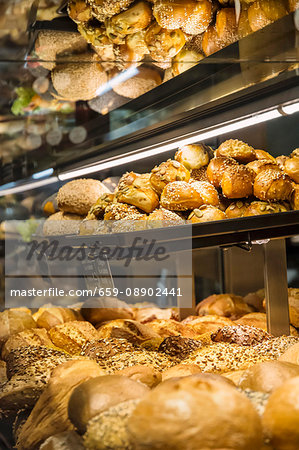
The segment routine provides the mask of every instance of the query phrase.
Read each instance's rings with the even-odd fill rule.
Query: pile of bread
[[[203,222],[282,212],[299,209],[299,156],[298,149],[294,150],[290,157],[282,156],[275,158],[265,151],[255,149],[241,141],[232,139],[223,142],[215,151],[205,145],[186,145],[177,151],[173,160],[168,160],[153,168],[150,173],[139,174],[134,172],[125,173],[120,179],[115,192],[111,193],[100,181],[89,179],[79,179],[67,183],[58,192],[57,201],[60,211],[52,215],[44,222],[44,235],[67,234],[97,234],[154,228],[172,225]]]
[[[298,0],[238,0],[238,6],[241,2],[241,13],[237,18],[234,0],[140,0],[69,0],[68,7],[69,16],[77,25],[79,33],[68,33],[51,30],[40,31],[34,51],[41,60],[41,64],[51,70],[52,81],[58,97],[71,101],[93,99],[107,82],[128,68],[137,67],[136,73],[132,77],[113,84],[114,98],[110,92],[108,109],[114,109],[123,98],[136,98],[160,84],[192,67],[205,57],[294,11],[298,6]]]
[[[292,324],[290,336],[275,337],[266,332],[266,315],[263,311],[263,290],[243,297],[230,294],[212,295],[197,305],[194,315],[181,322],[176,309],[160,309],[153,305],[147,304],[131,307],[119,301],[115,308],[112,299],[91,299],[81,305],[65,308],[46,306],[36,312],[23,308],[6,310],[0,314],[0,431],[20,450],[94,450],[98,449],[121,450],[147,449],[192,450],[204,449],[265,450],[298,450],[299,434],[299,336],[295,326],[299,327],[299,289],[289,289],[290,314]]]

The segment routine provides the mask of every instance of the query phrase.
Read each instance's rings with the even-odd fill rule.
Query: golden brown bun
[[[172,378],[183,377],[197,374],[202,373],[200,368],[197,366],[193,364],[178,364],[162,372],[162,381],[168,380],[168,379]]]
[[[246,304],[241,296],[237,296],[233,294],[215,294],[208,297],[199,303],[196,308],[198,315],[216,315],[228,317],[232,320],[236,319],[240,317],[253,311],[253,308]]]
[[[271,339],[272,337],[270,334],[260,329],[251,326],[241,325],[234,325],[232,326],[226,326],[211,335],[211,340],[214,342],[225,342],[229,343],[247,346],[251,346],[256,345],[264,341]]]
[[[91,179],[77,179],[67,183],[62,187],[58,190],[57,199],[58,205],[61,210],[65,212],[81,215],[86,215],[102,194],[109,192],[108,190],[100,181]]]
[[[299,434],[299,420],[298,409],[299,387],[299,377],[296,377],[289,380],[273,392],[269,399],[262,419],[263,429],[266,436],[269,440],[271,445],[277,450],[298,450]]]
[[[274,162],[268,159],[257,159],[247,164],[246,167],[252,170],[255,176],[263,170],[266,169],[276,170],[281,173],[281,171],[278,165]]]
[[[229,218],[236,218],[243,217],[248,208],[249,204],[248,202],[239,200],[239,201],[231,203],[225,211],[226,216]]]
[[[199,169],[195,169],[191,171],[191,176],[190,181],[191,183],[191,180],[198,181],[209,181],[207,174],[207,167],[205,166],[206,167],[202,167]]]
[[[289,348],[279,357],[279,361],[292,363],[295,364],[299,365],[299,343],[293,345]]]
[[[150,182],[150,174],[143,174],[134,178],[131,183],[125,180],[122,181],[123,177],[120,181],[118,186],[118,190],[115,196],[116,200],[121,203],[127,203],[136,207],[147,213],[151,213],[154,209],[158,207],[159,203],[159,198],[152,186]]]
[[[107,74],[100,65],[96,55],[86,54],[81,54],[76,58],[78,61],[65,62],[57,65],[51,72],[51,77],[53,85],[58,94],[57,98],[70,101],[89,100],[97,96],[97,93],[100,87],[108,82]]]
[[[49,336],[46,329],[42,328],[34,328],[32,329],[28,329],[21,332],[17,334],[11,336],[5,343],[2,348],[1,356],[5,360],[10,352],[15,349],[22,347],[27,347],[28,345],[37,346],[41,345],[54,348],[54,345]]]
[[[261,200],[268,201],[279,201],[290,200],[293,189],[291,181],[289,177],[276,171],[269,169],[265,169],[257,175],[255,179],[253,188],[255,196]]]
[[[150,339],[154,339],[160,337],[148,324],[144,325],[136,321],[127,319],[119,319],[117,320],[113,320],[101,326],[98,331],[98,338],[111,339],[115,338],[120,339],[125,339],[134,344],[139,344]]]
[[[290,322],[294,327],[299,328],[299,289],[291,288],[289,288],[288,291],[289,306]]]
[[[105,212],[106,207],[114,201],[116,195],[108,193],[103,193],[95,203],[90,209],[86,218],[86,219],[90,220],[97,219],[103,219]]]
[[[13,310],[6,310],[0,313],[0,346],[11,336],[16,334],[24,330],[35,328],[38,326],[32,316],[27,313],[23,311]]]
[[[259,448],[262,442],[262,436],[260,420],[250,401],[233,387],[225,382],[207,378],[202,378],[200,374],[187,377],[165,381],[143,398],[138,405],[128,421],[128,430],[136,449],[144,449],[149,448],[153,450],[164,449],[189,450],[231,448],[238,448],[244,450],[250,450],[254,448]]]
[[[141,323],[145,324],[152,321],[153,320],[159,319],[168,320],[168,319],[179,320],[179,315],[177,310],[173,308],[169,308],[163,309],[157,307],[153,307],[145,308],[141,307],[143,308],[136,308],[135,311],[134,316],[135,320]]]
[[[188,49],[185,44],[185,47],[173,58],[172,62],[172,66],[171,73],[175,76],[179,75],[189,69],[195,66],[198,62],[204,58],[203,54],[191,49]]]
[[[283,1],[277,0],[257,0],[249,7],[248,12],[248,17],[251,28],[254,32],[264,27],[274,21],[279,19],[288,13],[285,5]]]
[[[175,181],[166,185],[162,192],[160,202],[163,207],[170,210],[181,211],[185,211],[190,209],[194,209],[200,207],[203,203],[202,199],[200,195],[197,190],[193,188],[191,184],[184,181]]]
[[[202,144],[197,145],[193,144],[194,145],[187,145],[182,147],[177,151],[175,155],[175,159],[184,165],[188,170],[192,170],[199,169],[204,166],[208,165],[209,161],[213,156],[213,152],[211,148]]]
[[[53,370],[51,377],[47,386],[34,407],[29,417],[20,432],[17,444],[17,448],[21,450],[32,450],[38,447],[48,437],[57,433],[73,429],[73,427],[68,418],[67,410],[69,399],[74,388],[79,384],[93,377],[97,377],[103,374],[103,372],[94,361],[82,360],[83,361],[69,361],[59,366]]]
[[[252,293],[248,293],[244,298],[245,303],[249,304],[251,306],[260,312],[265,312],[264,306],[263,305],[263,301],[265,297],[265,290],[263,289],[261,289],[257,291]]]
[[[66,322],[78,320],[82,320],[82,317],[79,312],[73,309],[68,308],[56,307],[41,307],[37,312],[33,314],[33,317],[36,321],[38,327],[48,330],[54,327],[54,326],[62,324]]]
[[[188,338],[195,339],[199,337],[197,332],[191,326],[182,324],[179,322],[170,319],[168,320],[157,319],[148,323],[147,326],[150,327],[153,332],[157,333],[160,337],[165,338],[172,336],[180,336]]]
[[[221,180],[221,184],[222,192],[224,196],[231,199],[249,197],[253,194],[253,181],[254,177],[252,171],[245,166],[239,165],[227,168],[224,172]]]
[[[223,8],[218,11],[216,17],[216,21],[215,28],[219,39],[224,42],[228,45],[234,42],[238,39],[238,25],[236,21],[236,14],[234,8]]]
[[[206,205],[219,206],[219,198],[218,193],[216,189],[211,183],[203,181],[193,181],[195,182],[191,182],[192,187],[196,189],[199,193],[201,196],[202,200],[205,206]]]
[[[284,170],[289,177],[296,183],[299,183],[299,157],[295,157],[287,159],[284,165]]]
[[[188,182],[190,178],[190,172],[186,169],[184,165],[177,161],[173,160],[169,160],[164,162],[157,166],[153,169],[150,178],[150,182],[155,191],[159,194],[161,194],[166,185],[169,183],[177,181],[183,181]]]
[[[202,47],[203,51],[206,56],[210,56],[211,54],[215,53],[227,45],[226,41],[220,39],[216,31],[215,25],[210,25],[205,33],[204,33],[202,41]]]
[[[223,142],[218,148],[215,153],[215,157],[229,157],[234,159],[240,163],[245,164],[250,162],[256,159],[256,155],[254,150],[252,147],[245,143],[236,139],[231,139]]]
[[[103,0],[99,2],[92,2],[93,15],[101,22],[108,18],[118,14],[122,11],[127,9],[130,5],[132,2],[132,0]]]
[[[178,214],[174,212],[161,207],[157,209],[150,214],[147,218],[147,227],[150,228],[156,228],[181,225],[185,223],[184,219]]]
[[[276,161],[275,157],[274,157],[267,152],[263,150],[258,149],[254,151],[257,159],[260,160],[266,160],[264,159],[271,161],[275,163]]]
[[[133,311],[126,303],[119,300],[115,298],[109,297],[100,297],[102,298],[88,300],[82,305],[81,312],[84,318],[90,322],[94,325],[98,325],[103,322],[119,319],[133,319],[134,315]]]
[[[244,213],[244,217],[250,216],[268,214],[272,214],[276,213],[285,212],[289,210],[283,204],[271,202],[254,201],[250,203]]]
[[[171,59],[181,51],[185,44],[186,38],[182,30],[168,30],[162,27],[155,22],[153,22],[148,28],[145,34],[145,41],[150,53],[150,55],[154,61],[158,61],[162,64],[171,64]]]
[[[179,335],[177,336],[170,336],[165,338],[160,345],[158,350],[171,357],[176,357],[180,359],[184,359],[191,353],[204,345],[200,340],[190,339]]]
[[[74,321],[72,322],[68,322],[54,327],[49,330],[49,335],[53,343],[58,347],[73,355],[79,355],[81,351],[82,347],[86,341],[94,340],[98,338],[98,332],[89,322],[85,321]]]
[[[86,432],[86,426],[89,420],[113,406],[128,400],[138,399],[144,396],[150,390],[147,386],[124,376],[114,375],[99,376],[80,384],[73,392],[70,398],[68,406],[68,415],[71,421],[81,433]]]
[[[153,89],[162,83],[162,79],[158,71],[154,69],[142,66],[138,68],[138,73],[132,77],[127,80],[113,86],[113,90],[119,95],[128,98],[134,99]]]
[[[122,352],[132,352],[136,349],[130,342],[125,339],[113,338],[109,338],[105,339],[99,339],[91,341],[87,341],[83,346],[80,355],[92,359],[96,360],[99,364],[103,361]]]
[[[198,317],[193,320],[188,322],[188,323],[192,328],[194,330],[200,335],[207,333],[210,333],[218,331],[221,328],[225,326],[230,326],[234,325],[234,322],[229,319],[225,317],[214,315],[206,315],[204,316]]]
[[[218,220],[223,220],[227,218],[225,213],[218,208],[214,206],[210,205],[203,205],[198,209],[194,209],[190,214],[188,217],[188,221],[192,223],[196,223],[207,222]]]
[[[140,213],[138,209],[134,206],[116,202],[116,203],[113,202],[107,206],[105,210],[104,219],[105,221],[109,220],[113,220],[118,221],[123,219],[128,221],[133,220],[141,220],[145,218],[146,217],[144,214]]]
[[[41,445],[39,450],[66,450],[70,449],[75,450],[84,450],[83,441],[81,437],[74,431],[70,430],[65,432],[59,433],[53,436],[51,436]]]
[[[254,365],[246,370],[241,376],[238,385],[241,389],[249,389],[262,392],[270,393],[274,391],[291,378],[299,377],[299,366],[288,362],[274,361],[269,361]]]
[[[134,366],[128,367],[122,370],[115,372],[115,375],[119,375],[127,377],[135,381],[142,383],[150,388],[157,386],[162,380],[162,376],[160,372],[156,370],[152,367],[148,367],[143,365],[138,365]]]
[[[263,329],[263,330],[267,331],[267,318],[265,313],[257,312],[259,313],[250,313],[245,315],[239,319],[234,322],[241,325],[248,325]],[[290,334],[293,336],[299,336],[298,332],[295,327],[290,326]]]
[[[212,185],[216,188],[220,188],[222,177],[226,169],[232,166],[236,166],[238,164],[237,163],[234,159],[225,157],[216,157],[218,158],[213,158],[210,162],[207,168],[207,175],[208,179]]]
[[[53,214],[45,220],[43,227],[43,234],[46,236],[73,234],[78,234],[80,223],[84,218],[84,216],[73,214],[65,213],[61,211]]]
[[[290,203],[293,210],[299,210],[299,184],[297,184],[293,183],[293,189],[294,189],[292,194]]]

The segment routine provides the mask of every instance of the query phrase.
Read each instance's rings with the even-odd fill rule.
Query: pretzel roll
[[[275,21],[287,14],[288,12],[283,1],[279,0],[257,0],[249,7],[248,12],[248,18],[250,26],[253,31],[257,31],[262,28]]]
[[[191,181],[191,180],[196,181],[209,181],[207,174],[207,166],[204,166],[199,169],[195,169],[191,170],[191,174],[190,183]]]
[[[216,32],[220,40],[225,41],[227,45],[234,42],[238,39],[238,26],[236,20],[235,8],[223,8],[217,12],[215,28],[216,28]]]
[[[189,170],[187,170],[185,166],[178,161],[174,160],[169,160],[162,163],[158,166],[153,169],[150,177],[150,181],[152,186],[157,193],[160,194],[168,183],[176,181],[183,181],[188,182],[190,178],[190,174]]]
[[[168,30],[162,27],[154,22],[147,30],[145,36],[145,41],[149,50],[151,58],[155,61],[157,61],[162,63],[169,62],[171,63],[171,59],[177,55],[185,45],[186,39],[184,33],[180,29],[174,30]]]
[[[207,165],[213,156],[213,150],[209,147],[203,144],[195,145],[196,144],[187,145],[182,147],[176,152],[175,156],[175,160],[181,163],[189,170],[199,169],[200,168]]]
[[[253,176],[252,171],[245,166],[238,165],[229,168],[225,170],[221,182],[221,186],[223,195],[228,198],[245,198],[251,196],[253,192]]]
[[[197,181],[195,181],[191,183],[192,187],[195,188],[202,198],[203,204],[215,206],[219,206],[219,198],[218,193],[216,189],[213,185],[208,182],[202,181],[203,182]]]
[[[234,159],[226,157],[216,157],[218,158],[213,158],[210,162],[207,168],[207,176],[210,183],[216,188],[220,188],[222,177],[226,169],[233,166],[237,166],[238,165],[236,161]]]
[[[258,149],[256,150],[255,151],[255,155],[258,160],[262,159],[263,160],[269,160],[275,163],[276,161],[276,159],[271,155],[267,152],[263,150]]]
[[[90,5],[88,4],[83,0],[69,0],[68,5],[68,14],[71,19],[76,23],[87,22],[92,19],[92,9]]]
[[[202,47],[203,51],[206,56],[210,56],[212,54],[217,52],[227,45],[225,40],[221,40],[217,34],[216,29],[214,25],[210,25],[206,31],[203,36],[202,43]]]
[[[126,35],[133,34],[143,30],[148,27],[151,22],[152,18],[152,11],[150,6],[147,2],[143,1],[139,1],[127,10],[106,20],[105,23],[106,27],[106,31],[109,38],[113,43],[119,44],[123,42]]]
[[[293,210],[299,210],[299,184],[293,184],[293,188],[294,188],[291,198],[291,206]]]
[[[223,142],[218,148],[215,153],[215,157],[230,157],[234,159],[240,163],[245,164],[255,160],[256,158],[255,152],[253,148],[247,144],[243,142],[236,139],[231,139]]]
[[[227,218],[225,213],[219,209],[214,206],[210,205],[203,205],[198,209],[194,209],[189,216],[188,219],[191,223],[209,222],[211,221],[222,220]]]
[[[138,68],[138,74],[132,77],[127,80],[113,86],[114,92],[121,96],[128,98],[136,98],[140,96],[161,84],[162,80],[160,75],[158,71],[148,67],[142,66]]]
[[[265,169],[257,175],[255,179],[253,188],[254,194],[258,199],[266,201],[279,201],[290,200],[293,188],[290,178],[286,175],[270,169]]]
[[[249,205],[244,213],[244,217],[250,216],[268,214],[278,213],[287,211],[287,209],[284,205],[277,203],[271,203],[259,201],[254,201]]]
[[[150,214],[147,218],[148,224],[147,222],[147,227],[149,228],[153,228],[169,226],[174,226],[181,225],[185,223],[184,219],[174,212],[161,207],[160,209],[157,209]]]
[[[124,203],[120,203],[116,202],[117,203],[112,203],[106,207],[104,218],[104,220],[124,220],[122,219],[131,220],[140,220],[145,218],[145,215],[139,212],[137,208],[134,206],[128,205]]]
[[[281,173],[281,171],[278,165],[274,162],[270,160],[266,159],[258,159],[247,164],[246,167],[250,169],[253,173],[254,177],[263,170],[267,169],[277,171]]]
[[[138,184],[134,184],[121,190],[116,193],[116,200],[121,203],[126,203],[137,207],[143,211],[147,213],[151,213],[159,204],[159,198],[155,191],[150,187],[138,187]]]
[[[106,19],[115,15],[119,14],[120,12],[125,10],[129,7],[133,0],[87,0],[92,4],[93,14],[95,18],[102,22]]]
[[[242,201],[239,200],[239,201],[231,203],[227,209],[226,208],[225,212],[228,218],[236,218],[243,217],[250,203]]]
[[[183,211],[197,208],[203,204],[202,198],[201,197],[197,190],[192,187],[192,185],[184,181],[175,181],[166,185],[162,192],[160,202],[162,207],[170,210]]]
[[[172,72],[174,76],[176,76],[193,67],[201,60],[204,58],[204,55],[188,48],[184,47],[175,57],[172,62]]]
[[[299,157],[294,157],[290,158],[285,161],[284,170],[289,177],[296,183],[299,183]]]

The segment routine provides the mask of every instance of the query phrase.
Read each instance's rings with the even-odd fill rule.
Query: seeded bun
[[[79,215],[86,215],[90,209],[96,202],[101,195],[109,191],[100,181],[92,179],[77,179],[67,183],[59,189],[57,196],[57,200],[59,208],[64,212],[71,213]]]
[[[133,380],[124,376],[112,375],[100,376],[89,380],[79,385],[73,392],[70,398],[68,406],[68,414],[71,421],[79,431],[81,433],[85,432],[88,421],[97,415],[103,412],[111,407],[128,400],[138,399],[147,393],[149,389],[146,385]]]
[[[250,401],[242,394],[225,382],[195,375],[188,377],[165,381],[144,397],[137,406],[128,421],[128,431],[134,447],[139,450],[147,449],[156,450],[172,450],[225,449],[251,450],[255,448],[260,448],[262,441],[262,434],[260,420]]]
[[[79,230],[79,226],[84,217],[80,215],[74,214],[65,213],[60,211],[54,214],[53,214],[44,222],[43,229],[43,234],[46,236],[73,234],[77,234]]]

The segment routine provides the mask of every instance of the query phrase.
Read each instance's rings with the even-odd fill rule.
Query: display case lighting
[[[10,188],[0,188],[0,196],[15,194],[42,187],[51,184],[58,182],[59,180],[57,176],[52,177],[41,180],[36,181],[27,183],[19,186],[14,186]]]
[[[299,101],[297,102],[281,106],[281,109],[284,114],[288,115],[295,114],[293,113],[299,112]]]

